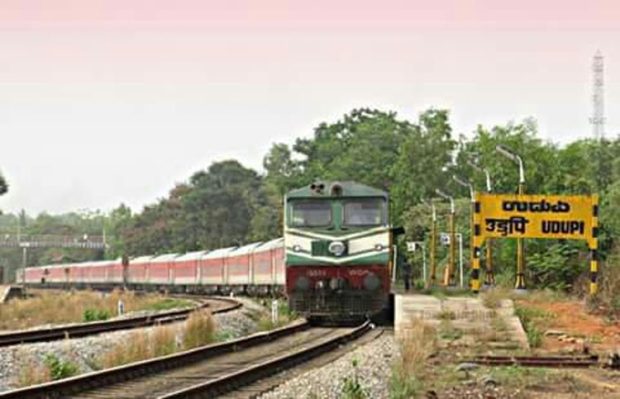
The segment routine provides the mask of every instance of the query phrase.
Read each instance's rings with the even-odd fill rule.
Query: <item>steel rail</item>
[[[282,355],[253,366],[248,367],[228,374],[207,382],[202,383],[167,394],[158,396],[157,399],[176,399],[205,398],[214,397],[232,391],[237,388],[250,384],[260,379],[273,375],[277,373],[330,351],[348,341],[354,340],[369,331],[372,327],[371,322],[367,321],[365,323],[355,328],[351,331],[344,332],[338,336],[328,339],[293,352]]]
[[[206,301],[197,306],[185,309],[181,309],[150,315],[140,316],[114,320],[99,321],[47,328],[18,331],[0,334],[0,347],[26,343],[43,342],[68,338],[74,338],[114,331],[143,327],[159,324],[165,324],[186,319],[190,313],[198,309],[210,307],[210,303]],[[230,304],[226,306],[218,309],[213,309],[212,314],[223,313],[238,309],[243,305],[239,302],[228,298],[222,298],[218,297],[212,299]]]
[[[562,368],[585,368],[595,366],[600,366],[599,357],[595,355],[589,356],[482,356],[476,357],[466,361],[473,363],[491,366],[501,366],[516,365],[526,367],[539,367]]]
[[[86,391],[138,378],[147,375],[177,368],[217,356],[227,354],[282,338],[310,328],[310,324],[304,320],[281,328],[266,332],[257,333],[246,337],[233,340],[223,343],[217,343],[161,357],[146,360],[112,368],[33,386],[10,391],[0,394],[0,399],[47,399],[64,398]]]

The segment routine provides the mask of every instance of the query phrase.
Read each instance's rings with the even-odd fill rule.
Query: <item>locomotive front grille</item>
[[[291,293],[289,297],[290,307],[296,312],[303,315],[337,315],[362,316],[375,314],[382,310],[387,303],[387,295],[383,292],[371,292],[360,290],[345,290],[336,292],[324,291],[317,291],[300,293],[298,292]]]

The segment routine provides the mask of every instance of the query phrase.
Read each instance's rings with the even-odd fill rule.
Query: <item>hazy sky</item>
[[[312,128],[320,121],[333,121],[354,107],[368,106],[395,111],[409,119],[430,106],[450,108],[455,133],[470,133],[478,123],[489,125],[532,116],[539,120],[542,136],[558,143],[590,135],[591,57],[598,48],[605,56],[607,135],[620,132],[620,45],[620,5],[619,1],[469,0],[390,1],[176,0],[2,0],[0,7],[0,169],[10,183],[10,193],[0,198],[0,209],[60,212],[87,208],[108,210],[123,202],[137,210],[165,195],[175,182],[185,181],[193,172],[217,160],[236,158],[247,166],[260,169],[263,156],[274,141],[292,143],[296,137],[312,135]]]

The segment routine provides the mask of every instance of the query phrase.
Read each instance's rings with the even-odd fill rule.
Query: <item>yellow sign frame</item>
[[[590,270],[590,292],[593,296],[597,292],[598,254],[598,215],[599,203],[598,195],[540,195],[476,193],[473,210],[472,253],[472,272],[471,287],[474,292],[480,291],[480,249],[486,240],[492,238],[541,238],[586,240],[591,253]]]

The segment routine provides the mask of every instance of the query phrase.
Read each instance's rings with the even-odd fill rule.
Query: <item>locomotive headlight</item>
[[[345,244],[341,241],[334,241],[329,244],[328,248],[329,252],[336,256],[340,256],[344,254],[346,248]]]
[[[334,291],[338,289],[339,287],[339,280],[336,278],[331,278],[329,284],[330,289]]]
[[[301,250],[301,246],[299,245],[294,245],[293,248],[292,248],[294,252],[300,252]]]
[[[381,244],[376,244],[374,247],[376,251],[382,251],[385,247]]]
[[[310,282],[308,278],[304,276],[301,276],[296,280],[295,285],[295,289],[301,291],[306,291],[308,290],[310,286]]]
[[[380,287],[381,283],[381,282],[377,275],[371,272],[366,275],[363,281],[364,288],[367,290],[372,291],[376,290]]]

